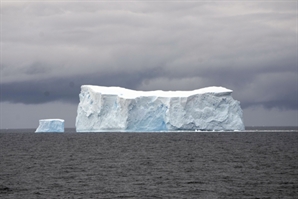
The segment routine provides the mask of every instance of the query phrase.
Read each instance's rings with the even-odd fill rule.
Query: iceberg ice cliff
[[[138,91],[117,87],[106,87],[87,85],[81,86],[80,101],[77,111],[76,124],[76,132],[94,132],[117,131],[132,131],[141,132],[164,131],[194,130],[211,131],[225,131],[244,130],[244,126],[242,118],[242,110],[239,102],[231,98],[232,90],[221,87],[211,87],[190,91]]]
[[[60,119],[42,119],[40,120],[39,121],[39,125],[35,132],[37,133],[42,132],[64,132],[64,120]]]

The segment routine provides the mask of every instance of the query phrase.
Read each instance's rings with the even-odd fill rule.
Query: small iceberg
[[[64,120],[62,119],[42,119],[40,120],[39,121],[39,125],[35,132],[36,133],[48,132],[52,132],[63,133],[64,131]]]

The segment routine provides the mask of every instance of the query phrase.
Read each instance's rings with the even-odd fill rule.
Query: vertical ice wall
[[[232,91],[222,87],[211,87],[190,91],[152,91],[148,92],[131,90],[117,87],[104,87],[98,86],[84,85],[81,87],[80,100],[77,111],[76,124],[76,131],[81,132],[125,131],[140,131],[144,132],[157,131],[195,130],[219,131],[234,130],[244,130],[244,126],[242,118],[242,111],[239,102],[233,99],[231,95]]]

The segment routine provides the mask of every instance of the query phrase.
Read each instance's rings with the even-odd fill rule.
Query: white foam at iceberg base
[[[64,120],[60,119],[42,119],[40,120],[39,121],[39,125],[35,132],[37,133],[44,132],[64,132]]]
[[[76,124],[76,131],[81,132],[127,131],[148,132],[153,131],[179,131],[183,130],[212,131],[223,131],[244,130],[244,126],[242,118],[242,110],[239,102],[231,98],[232,90],[221,87],[211,87],[190,91],[136,91],[118,87],[106,87],[87,85],[81,86],[80,101],[77,111]]]

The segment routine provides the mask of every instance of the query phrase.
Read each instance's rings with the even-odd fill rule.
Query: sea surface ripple
[[[0,198],[140,198],[285,198],[298,198],[298,132],[226,132],[160,133],[41,133],[31,133],[23,131],[17,132],[10,132],[0,133]]]

